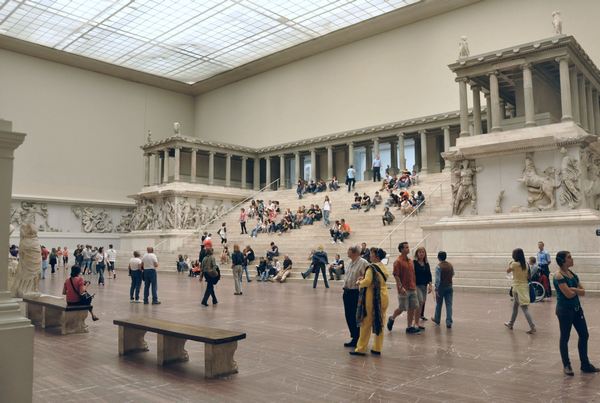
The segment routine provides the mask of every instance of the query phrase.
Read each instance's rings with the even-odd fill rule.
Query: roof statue
[[[151,143],[152,141],[152,134],[151,130],[148,130],[147,135],[147,143]]]
[[[562,35],[562,21],[559,10],[555,10],[552,14],[552,21],[554,33],[556,35]]]
[[[459,43],[459,58],[463,58],[467,57],[471,54],[470,53],[466,36],[461,36],[461,39]]]
[[[174,122],[173,124],[173,128],[175,135],[179,136],[180,134],[180,122]]]

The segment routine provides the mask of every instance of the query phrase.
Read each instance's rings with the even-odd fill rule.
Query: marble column
[[[491,133],[491,122],[492,116],[491,97],[489,92],[485,94],[486,106],[486,131],[487,133]]]
[[[163,183],[168,183],[169,175],[169,163],[170,157],[169,155],[170,151],[168,148],[163,151]]]
[[[571,96],[572,117],[575,122],[580,125],[581,123],[580,113],[579,96],[579,88],[577,78],[577,71],[575,66],[571,66],[569,70],[569,76]]]
[[[209,151],[208,153],[209,157],[208,172],[208,185],[214,185],[214,162],[215,152],[213,151]]]
[[[457,80],[459,84],[460,120],[460,136],[464,137],[469,135],[469,130],[468,111],[467,88],[468,78],[461,78]]]
[[[443,132],[444,144],[444,152],[448,152],[450,147],[450,128],[448,125],[442,127]],[[450,165],[447,159],[446,161],[445,159],[443,172],[449,172],[450,170]]]
[[[247,188],[247,183],[246,179],[247,175],[247,161],[248,157],[244,156],[242,156],[241,167],[241,186],[242,190]]]
[[[423,174],[427,174],[428,172],[427,155],[428,155],[427,150],[427,141],[426,130],[419,130],[420,137],[421,143],[421,171],[419,171]]]
[[[310,151],[311,159],[311,174],[310,179],[314,181],[315,179],[316,181],[317,174],[316,169],[317,171],[316,151],[315,149],[311,149]]]
[[[534,98],[533,91],[533,81],[532,77],[531,64],[527,63],[522,66],[523,78],[524,103],[525,119],[525,127],[531,127],[536,125],[535,116]]]
[[[329,180],[334,176],[333,171],[333,148],[330,144],[330,146],[327,146],[327,179]]]
[[[502,130],[500,125],[501,123],[501,117],[503,116],[503,112],[501,111],[498,81],[497,72],[493,72],[489,74],[490,86],[490,91],[492,111],[492,123],[491,132],[498,132]]]
[[[0,367],[0,399],[4,402],[32,402],[33,370],[33,346],[34,328],[29,320],[21,315],[18,301],[12,298],[9,290],[7,257],[8,255],[10,215],[13,177],[13,169],[14,151],[24,142],[25,134],[12,132],[12,122],[0,120],[0,229],[0,255],[3,260],[0,264],[0,356],[2,360]],[[27,154],[23,156],[24,160],[28,158]],[[19,233],[18,227],[15,233]]]
[[[271,180],[271,160],[270,156],[266,156],[265,159],[266,165],[265,163],[266,168],[265,177],[265,187],[266,185],[270,191],[272,189]]]
[[[150,164],[150,154],[146,153],[144,155],[144,186],[150,186],[150,169],[151,171]]]
[[[473,99],[473,134],[476,135],[482,134],[481,110],[480,95],[480,86],[474,85],[471,87]]]
[[[260,158],[258,157],[254,157],[253,179],[253,187],[256,191],[260,190]]]
[[[379,138],[374,138],[373,141],[373,150],[372,152],[375,157],[379,156],[380,154],[380,147]]]
[[[581,126],[585,131],[589,130],[588,121],[587,110],[587,99],[585,87],[585,77],[582,75],[578,75],[578,86],[579,98],[580,114]]]
[[[348,166],[354,165],[354,144],[353,142],[349,142],[348,145]]]
[[[399,133],[398,136],[399,161],[399,169],[401,170],[405,170],[406,168],[406,157],[405,150],[404,133]]]
[[[398,173],[398,143],[395,141],[390,141],[390,148],[391,152],[390,159],[390,165],[391,175]]]
[[[191,183],[196,183],[197,171],[197,152],[198,150],[194,148],[191,153],[191,157],[190,178]]]
[[[295,183],[301,178],[303,178],[301,167],[300,153],[301,152],[297,151],[294,154],[294,164],[295,178],[292,178],[292,182]]]
[[[559,65],[560,88],[561,96],[561,104],[562,116],[561,121],[568,121],[572,120],[571,97],[570,91],[568,58],[564,57],[558,59]]]
[[[158,186],[161,182],[161,161],[160,152],[157,152],[154,154],[155,158],[155,171],[154,184]]]
[[[373,158],[372,147],[369,143],[365,147],[365,156],[366,161],[365,163],[366,165],[364,173],[364,176],[363,180],[372,180],[372,164]]]
[[[592,92],[593,88],[590,82],[586,82],[586,102],[587,106],[588,124],[589,132],[593,134],[595,133],[595,125],[594,114],[593,101]]]
[[[285,165],[285,154],[280,154],[279,156],[280,160],[280,164],[279,185],[279,189],[281,190],[286,189],[286,177],[285,172],[286,174]]]
[[[595,133],[593,134],[600,134],[600,108],[598,96],[598,92],[595,88],[592,92],[593,112],[595,125]]]
[[[175,148],[175,152],[174,171],[174,181],[179,181],[180,179],[180,157],[181,149],[182,148],[179,147]]]
[[[231,162],[232,154],[228,153],[226,155],[226,168],[225,185],[226,187],[230,187],[231,185]]]

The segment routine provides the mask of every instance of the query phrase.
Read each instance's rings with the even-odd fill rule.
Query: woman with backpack
[[[206,255],[202,261],[201,266],[203,274],[207,284],[206,288],[201,304],[208,307],[208,300],[209,296],[212,297],[213,306],[218,303],[214,290],[214,285],[219,281],[220,277],[220,271],[213,254],[213,250],[212,246],[205,245]]]
[[[506,327],[512,330],[518,313],[518,308],[520,306],[528,322],[530,329],[527,333],[532,334],[536,332],[535,325],[528,310],[528,306],[530,303],[529,282],[530,278],[530,274],[522,248],[518,248],[513,251],[512,256],[513,260],[507,269],[506,273],[513,273],[512,289],[513,301],[513,306],[512,315],[510,321],[505,323]]]

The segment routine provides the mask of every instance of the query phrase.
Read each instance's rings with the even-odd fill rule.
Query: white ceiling
[[[297,0],[293,1],[273,0],[35,0],[0,0],[0,34],[56,49],[182,82],[192,84],[293,46],[420,1],[416,0]]]

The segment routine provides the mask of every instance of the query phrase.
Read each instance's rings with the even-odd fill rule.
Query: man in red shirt
[[[393,315],[388,318],[387,327],[390,332],[392,330],[395,318],[405,311],[407,312],[407,324],[406,333],[411,334],[417,334],[422,331],[418,328],[413,326],[414,320],[419,304],[416,288],[416,279],[413,261],[408,256],[410,251],[408,242],[401,242],[398,247],[400,254],[394,263],[393,268],[393,274],[396,281],[398,295],[399,307],[394,311]]]
[[[42,268],[42,279],[45,279],[45,273],[48,267],[48,263],[49,251],[46,247],[42,245],[41,247],[42,265],[41,270]]]

